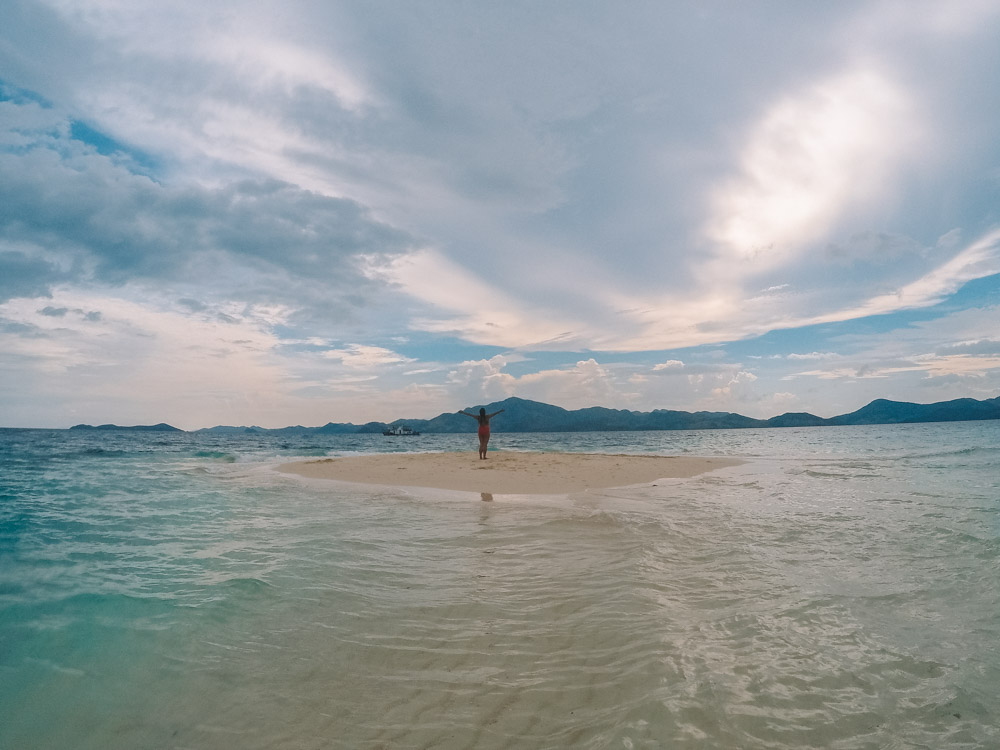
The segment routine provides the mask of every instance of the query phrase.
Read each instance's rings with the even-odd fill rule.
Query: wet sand
[[[690,477],[743,462],[735,459],[679,456],[623,455],[542,452],[491,452],[486,460],[481,460],[472,451],[439,453],[392,453],[322,459],[284,464],[276,468],[281,472],[297,474],[309,478],[394,486],[420,487],[493,494],[557,494],[652,483],[660,479]]]

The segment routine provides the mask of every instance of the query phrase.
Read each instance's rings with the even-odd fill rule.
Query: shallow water
[[[538,449],[739,456],[749,463],[702,477],[564,496],[494,496],[312,482],[270,471],[270,465],[297,457],[378,451],[467,449],[475,461],[474,436],[280,438],[4,430],[0,441],[0,747],[91,748],[708,748],[987,748],[1000,746],[995,700],[1000,678],[1000,421],[925,425],[647,433],[497,434],[491,444],[502,450]]]

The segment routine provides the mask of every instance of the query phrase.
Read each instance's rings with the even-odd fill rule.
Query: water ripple
[[[760,455],[761,462],[694,480],[544,500],[498,496],[490,503],[443,494],[316,486],[262,470],[260,460],[373,448],[378,439],[348,435],[328,443],[171,437],[102,436],[32,434],[6,446],[0,496],[0,695],[6,708],[0,745],[14,747],[409,748],[1000,747],[1000,725],[992,708],[1000,678],[1000,519],[996,426],[955,424],[935,433],[907,427],[653,435],[553,437],[548,446],[593,450],[624,440],[620,450]],[[542,436],[508,436],[519,448],[545,445]]]

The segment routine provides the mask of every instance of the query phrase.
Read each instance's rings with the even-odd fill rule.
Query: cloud
[[[413,360],[381,347],[362,345],[295,351],[273,331],[285,311],[271,308],[230,309],[231,315],[220,316],[214,306],[194,314],[187,308],[165,309],[159,299],[125,300],[92,293],[55,289],[51,308],[67,312],[55,317],[25,298],[0,305],[0,409],[17,423],[41,425],[57,420],[108,421],[131,424],[164,420],[189,429],[221,424],[259,424],[269,427],[398,417],[394,410],[416,404],[415,392],[426,408],[448,407],[447,396],[437,384],[410,384],[402,373]]]
[[[756,400],[758,397],[751,388],[751,384],[758,379],[753,373],[745,370],[740,370],[734,374],[726,384],[712,390],[714,396],[727,399],[734,399],[738,401],[749,401]]]
[[[790,353],[786,355],[789,360],[813,360],[832,359],[841,356],[834,352],[811,352],[809,353]]]
[[[66,307],[54,307],[50,305],[37,311],[39,314],[50,317],[63,318],[69,313],[73,313],[86,321],[95,322],[102,320],[102,314],[98,311],[86,311],[80,308],[71,309]]]
[[[470,403],[498,400],[514,395],[556,404],[568,408],[584,408],[596,405],[644,410],[657,408],[731,410],[761,416],[774,416],[768,410],[786,407],[795,401],[794,396],[784,391],[779,397],[758,389],[758,375],[741,364],[733,362],[698,363],[659,369],[609,361],[602,362],[593,357],[560,367],[547,368],[517,376],[506,371],[507,362],[502,354],[488,359],[464,362],[449,373],[449,384]],[[664,373],[684,376],[665,378],[659,376]],[[649,377],[654,371],[658,377]]]
[[[358,344],[353,344],[341,349],[329,349],[322,352],[322,357],[336,361],[351,369],[370,370],[376,370],[387,366],[411,363],[416,360],[401,355],[391,350],[381,347]]]
[[[981,339],[966,341],[960,341],[943,345],[942,350],[937,354],[953,355],[957,354],[976,355],[996,355],[1000,354],[1000,339],[990,338]]]
[[[484,398],[488,400],[499,400],[510,396],[516,383],[516,378],[503,370],[508,360],[502,355],[496,355],[488,359],[464,361],[448,372],[447,379],[449,383],[459,387],[459,393],[468,393],[472,399]]]
[[[957,251],[948,249],[939,242],[936,251],[915,255],[922,260],[919,268],[907,268],[913,279],[884,291],[887,280],[868,273],[868,269],[846,289],[827,283],[812,293],[802,292],[798,298],[772,297],[740,298],[737,291],[729,297],[708,297],[685,304],[673,301],[652,307],[643,313],[644,331],[631,337],[620,336],[617,343],[622,348],[651,349],[699,345],[750,338],[777,329],[788,329],[855,320],[936,305],[970,281],[1000,273],[1000,230],[994,228]],[[946,251],[952,257],[942,261],[938,256]]]
[[[824,253],[833,263],[846,264],[862,262],[874,265],[896,265],[902,259],[909,255],[926,257],[930,251],[912,238],[888,233],[869,230],[853,234],[846,242],[828,244]],[[957,237],[956,233],[950,232],[941,238],[940,247],[953,248]]]
[[[840,367],[822,370],[819,369],[799,372],[792,376],[786,376],[786,381],[801,376],[813,376],[823,380],[846,379],[886,378],[888,373],[908,371],[918,369],[910,367],[879,367],[866,362],[854,367]]]
[[[504,399],[516,393],[521,397],[553,403],[568,408],[579,408],[622,401],[616,374],[592,358],[576,362],[574,366],[545,369],[516,376],[504,371],[508,360],[502,355],[497,355],[489,359],[464,362],[448,374],[449,382],[462,388],[461,392],[467,400],[478,402],[484,399],[488,401]]]
[[[914,119],[903,90],[886,75],[873,68],[860,68],[833,77],[780,100],[769,108],[751,135],[741,157],[741,174],[718,189],[714,199],[714,213],[706,232],[726,249],[728,258],[753,261],[756,266],[771,266],[786,260],[807,245],[824,237],[844,211],[879,197],[899,160],[905,155],[915,139]]]
[[[672,371],[681,370],[685,368],[684,362],[677,360],[667,360],[666,362],[655,364],[652,368],[654,372],[665,371]]]
[[[817,317],[813,321],[859,318],[901,310],[933,305],[957,290],[964,284],[972,280],[1000,273],[1000,229],[995,229],[979,238],[949,260],[918,279],[891,293],[875,296],[857,307],[845,309],[831,315]]]
[[[561,403],[567,403],[579,405],[597,405],[620,400],[616,379],[608,369],[600,364],[593,357],[577,362],[572,368],[544,370],[523,375],[517,380],[519,388],[528,393],[535,393],[540,400],[547,401],[557,400]]]
[[[0,302],[15,297],[43,297],[49,294],[50,284],[65,279],[65,274],[55,264],[19,251],[0,252]]]
[[[458,335],[466,339],[496,346],[532,348],[565,348],[581,341],[570,319],[560,320],[557,314],[541,305],[536,306],[498,289],[433,250],[426,249],[393,259],[388,265],[371,271],[374,278],[384,278],[410,296],[426,304],[433,315],[417,315],[410,324],[417,330]]]
[[[0,299],[20,311],[0,324],[10,348],[5,384],[24,394],[37,368],[98,377],[103,363],[152,359],[158,346],[176,353],[177,339],[159,328],[189,321],[201,333],[203,362],[234,363],[225,347],[253,352],[269,394],[246,399],[271,414],[351,413],[363,403],[436,408],[510,393],[573,404],[769,409],[797,398],[829,405],[858,398],[879,372],[916,394],[990,386],[995,371],[954,357],[989,358],[997,314],[986,304],[1000,269],[995,223],[996,106],[996,4],[985,1],[759,6],[606,5],[413,7],[290,1],[275,5],[185,0],[164,5],[119,0],[11,0],[0,31],[0,250]],[[851,373],[816,385],[818,375],[780,381],[802,367]],[[152,318],[128,330],[120,310]],[[206,343],[216,330],[232,332],[225,346]],[[943,374],[925,378],[932,360]]]
[[[832,363],[828,367],[785,374],[782,378],[787,381],[800,377],[816,378],[828,381],[854,381],[860,379],[887,379],[909,374],[923,379],[948,380],[954,385],[972,378],[986,378],[996,374],[997,364],[1000,359],[1000,341],[994,337],[997,308],[993,306],[955,311],[929,319],[891,328],[877,335],[848,334],[834,337],[829,341],[840,345],[846,350],[826,359]],[[941,398],[953,398],[964,395],[961,390],[942,392]],[[810,358],[789,354],[787,360],[802,361]],[[991,393],[988,387],[981,391],[987,397]]]
[[[941,356],[937,355],[930,355],[915,358],[916,369],[926,372],[928,377],[943,377],[951,375],[956,375],[964,377],[983,377],[988,371],[1000,368],[1000,356],[991,356],[963,354]]]
[[[362,269],[367,263],[409,251],[412,241],[406,233],[375,220],[365,208],[354,201],[324,196],[276,180],[240,180],[216,187],[165,185],[132,171],[116,157],[100,154],[91,146],[68,137],[69,121],[52,116],[37,118],[38,104],[16,105],[4,101],[8,109],[29,110],[19,123],[41,121],[35,129],[18,128],[19,147],[0,152],[0,246],[1,290],[4,298],[47,295],[53,285],[69,282],[118,285],[134,281],[195,285],[215,296],[232,295],[259,302],[265,283],[269,299],[325,310],[332,306],[346,312],[374,294],[378,286]]]
[[[408,328],[495,346],[545,350],[644,350],[745,338],[776,327],[798,325],[817,310],[843,309],[867,288],[852,279],[838,289],[808,270],[816,258],[805,248],[836,230],[845,215],[871,216],[886,205],[916,137],[912,112],[926,113],[913,80],[900,72],[900,59],[870,54],[881,46],[871,25],[864,52],[847,46],[837,60],[800,54],[791,73],[772,49],[750,44],[742,52],[772,73],[763,83],[748,70],[701,70],[714,95],[703,96],[691,85],[657,73],[690,56],[684,47],[665,48],[655,27],[683,25],[700,40],[693,46],[719,45],[781,22],[795,27],[803,53],[861,23],[856,12],[828,12],[824,31],[803,14],[720,13],[711,32],[676,10],[617,13],[613,25],[600,9],[581,10],[570,25],[561,13],[536,13],[526,27],[517,8],[503,14],[465,9],[448,17],[404,12],[405,36],[373,9],[365,14],[292,3],[279,18],[261,9],[182,3],[168,11],[125,3],[59,3],[48,22],[85,43],[97,40],[121,65],[92,53],[83,69],[63,63],[62,73],[77,81],[78,109],[92,113],[119,139],[170,154],[174,171],[213,189],[199,199],[224,217],[225,231],[207,234],[225,256],[212,264],[203,253],[214,243],[196,245],[200,266],[186,269],[188,278],[214,274],[240,252],[239,295],[302,298],[309,325],[352,317],[379,292],[356,275],[351,252],[324,266],[325,249],[288,229],[317,213],[300,194],[246,201],[237,185],[275,184],[334,201],[352,195],[359,216],[343,204],[314,230],[348,242],[358,224],[405,227],[400,236],[369,238],[395,261],[374,257],[366,280],[390,280],[404,293],[393,303]],[[709,235],[740,257],[749,244],[779,243],[748,266],[706,263],[714,251],[698,235],[692,210],[705,195],[712,210]],[[718,116],[741,145],[734,168],[718,130],[680,126],[672,98],[683,94],[694,123]],[[885,270],[878,284],[898,289],[912,271],[879,251]],[[500,67],[482,53],[484,23],[490,45],[524,51]],[[536,44],[557,26],[580,43],[564,47]],[[285,225],[252,226],[272,199]],[[337,295],[300,283],[303,277],[354,288]],[[831,239],[830,247],[857,255],[868,241]],[[623,68],[617,61],[623,42],[646,64]],[[796,280],[774,278],[752,287],[744,276],[769,270]],[[185,82],[181,87],[143,85],[152,77]],[[504,96],[481,97],[483,80]],[[277,260],[268,249],[280,245],[287,256]],[[160,255],[183,259],[183,247]],[[863,229],[855,237],[891,235]],[[105,272],[124,262],[113,256]]]
[[[855,367],[839,367],[826,370],[814,370],[797,373],[801,376],[813,376],[824,380],[839,379],[886,378],[901,373],[923,373],[926,378],[937,378],[950,376],[982,378],[989,372],[1000,368],[1000,357],[964,354],[944,355],[916,355],[901,363],[865,363]]]

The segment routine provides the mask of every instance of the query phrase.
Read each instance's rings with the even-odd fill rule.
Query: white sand
[[[476,452],[390,453],[315,460],[283,464],[277,470],[312,478],[381,485],[423,487],[493,494],[555,494],[650,483],[663,478],[686,478],[743,462],[735,459],[693,457],[535,452],[491,452],[486,460],[477,459]]]

